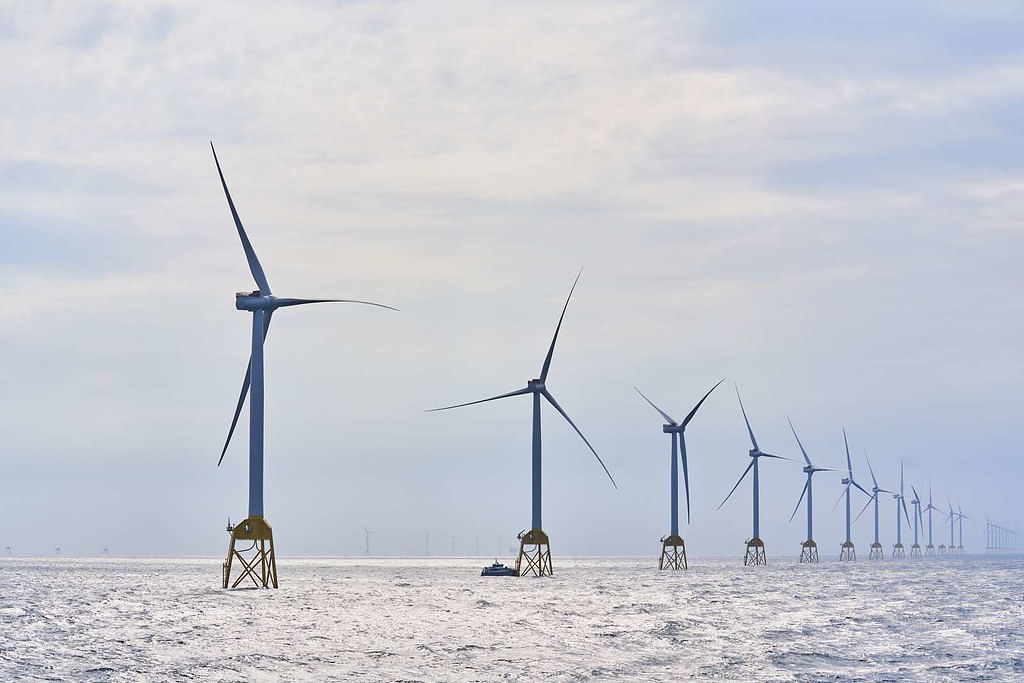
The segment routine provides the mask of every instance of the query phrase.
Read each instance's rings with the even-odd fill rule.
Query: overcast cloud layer
[[[374,552],[399,555],[442,551],[497,553],[529,522],[530,401],[524,397],[438,414],[423,410],[518,389],[538,373],[561,306],[578,269],[585,266],[553,360],[549,386],[604,459],[619,484],[616,492],[583,444],[553,411],[545,411],[545,524],[556,554],[654,554],[668,527],[668,437],[633,385],[679,419],[715,381],[727,377],[688,429],[694,523],[684,531],[691,555],[739,554],[750,532],[749,485],[715,511],[747,463],[749,445],[732,384],[738,383],[759,442],[768,451],[799,458],[787,414],[817,464],[841,467],[844,425],[859,469],[867,450],[882,487],[896,487],[900,457],[919,492],[933,480],[936,504],[963,503],[968,550],[981,550],[985,515],[1013,526],[1019,519],[1022,359],[1024,211],[1024,12],[1018,3],[859,3],[847,6],[692,3],[637,4],[247,3],[13,3],[0,7],[0,280],[6,296],[0,307],[0,544],[22,553],[51,553],[222,554],[225,518],[246,512],[247,433],[242,429],[219,470],[215,465],[246,365],[250,321],[234,309],[233,292],[254,288],[208,150],[213,139],[243,220],[277,295],[369,299],[399,307],[399,313],[350,305],[282,310],[267,343],[267,510],[282,555],[362,553],[360,522],[376,529]],[[802,518],[787,523],[804,481],[798,465],[770,460],[763,466],[763,532],[770,556],[799,552]],[[816,476],[817,541],[825,554],[839,551],[838,476]],[[893,501],[883,498],[883,545],[893,544]],[[870,522],[864,515],[854,538],[866,553]]]

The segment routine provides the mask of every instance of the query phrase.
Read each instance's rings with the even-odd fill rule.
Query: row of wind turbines
[[[221,185],[251,273],[258,289],[235,294],[235,308],[252,314],[251,351],[236,406],[218,464],[224,460],[246,400],[249,404],[249,479],[248,514],[241,523],[226,526],[230,536],[227,557],[222,566],[223,588],[251,585],[266,588],[279,586],[272,528],[264,515],[263,485],[264,469],[264,347],[272,317],[280,309],[319,303],[351,303],[391,310],[398,310],[382,304],[352,299],[308,299],[276,297],[272,292],[269,281],[244,228],[211,141],[211,148]],[[613,486],[617,488],[614,479],[595,449],[552,394],[547,381],[558,337],[572,296],[582,273],[581,269],[570,290],[537,378],[528,380],[525,387],[483,399],[433,409],[427,412],[445,411],[520,396],[532,397],[532,442],[531,527],[518,535],[519,547],[515,568],[517,575],[545,576],[553,573],[549,536],[542,526],[542,441],[541,416],[545,402],[577,433],[602,468]],[[660,569],[683,569],[687,567],[685,544],[679,533],[679,468],[681,464],[689,520],[689,481],[685,437],[685,429],[720,380],[679,423],[641,394],[664,419],[663,432],[671,435],[671,532],[661,539],[662,549],[659,564]],[[741,401],[740,405],[753,448],[748,452],[752,460],[723,503],[731,497],[748,473],[753,472],[753,537],[748,540],[744,564],[766,564],[766,557],[759,525],[759,458],[789,459],[760,451]],[[878,538],[878,493],[891,493],[879,487],[872,471],[873,489],[870,493],[855,481],[847,447],[847,477],[843,479],[846,502],[846,535],[841,560],[856,559],[850,533],[851,487],[866,493],[875,504],[875,538],[870,557],[883,557]],[[807,539],[804,543],[800,561],[816,562],[818,557],[813,537],[812,478],[816,472],[832,470],[812,464],[801,443],[807,478],[795,514],[806,494]],[[919,500],[915,490],[915,541],[911,554],[919,554],[917,520],[921,515]],[[934,508],[929,492],[929,518],[927,555],[933,550],[931,516]],[[901,473],[901,488],[896,501],[906,515]],[[364,527],[368,552],[370,535],[374,532]],[[902,544],[897,543],[898,554],[902,554]],[[950,520],[955,518],[951,507]]]
[[[915,510],[912,525],[906,503],[903,461],[900,462],[900,483],[898,492],[880,487],[867,454],[865,458],[872,481],[870,492],[856,481],[845,427],[843,433],[847,466],[845,470],[818,466],[813,463],[802,444],[791,420],[787,420],[803,457],[806,480],[790,520],[794,519],[806,496],[806,538],[801,545],[800,563],[815,563],[819,561],[817,546],[813,536],[813,475],[818,472],[845,472],[841,481],[843,489],[833,508],[845,498],[845,538],[840,548],[839,561],[856,561],[855,545],[852,539],[852,524],[872,505],[874,509],[874,534],[868,559],[884,559],[884,551],[880,541],[880,494],[891,494],[896,504],[896,540],[892,553],[893,558],[905,558],[905,550],[902,540],[903,519],[914,528],[914,541],[910,553],[911,558],[923,555],[919,539],[919,529],[924,526],[923,513],[928,512],[928,542],[924,550],[924,555],[963,554],[963,519],[969,519],[958,505],[957,511],[949,502],[949,513],[941,526],[950,525],[950,545],[940,544],[937,551],[933,543],[933,512],[946,515],[933,504],[930,482],[927,506],[922,509],[920,497],[912,485],[914,497],[910,500]],[[791,459],[761,451],[758,445],[737,388],[737,397],[752,446],[749,452],[751,461],[718,509],[726,503],[748,474],[752,472],[753,530],[752,537],[746,541],[745,565],[767,565],[765,546],[760,534],[760,500],[759,459],[763,457],[782,460]],[[869,497],[857,517],[852,517],[852,500],[854,489]],[[959,544],[954,543],[954,528],[959,527]]]

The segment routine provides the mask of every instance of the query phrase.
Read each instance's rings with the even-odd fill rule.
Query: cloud
[[[268,342],[268,511],[300,552],[358,551],[362,532],[324,546],[341,519],[404,530],[374,541],[383,552],[416,552],[408,524],[465,535],[521,529],[527,509],[529,407],[525,402],[428,417],[422,409],[514,388],[536,373],[571,279],[585,265],[551,371],[556,394],[623,485],[612,493],[574,434],[545,413],[546,510],[560,537],[593,538],[614,527],[623,539],[657,538],[664,530],[664,441],[630,388],[636,383],[677,411],[723,376],[738,381],[767,444],[793,448],[784,415],[792,414],[809,449],[833,458],[843,424],[888,477],[906,456],[910,481],[933,477],[973,506],[1009,515],[1010,492],[979,470],[964,473],[964,454],[988,468],[1004,467],[1020,433],[1011,408],[1020,379],[1020,210],[1021,13],[1000,4],[868,5],[855,11],[811,4],[786,12],[716,3],[524,7],[356,3],[289,6],[199,2],[153,8],[128,3],[17,5],[0,10],[0,73],[0,178],[4,339],[0,423],[19,477],[34,481],[28,507],[73,506],[98,486],[147,495],[95,502],[96,525],[143,553],[163,548],[123,517],[128,503],[181,512],[189,523],[169,532],[180,552],[222,552],[202,529],[244,509],[245,439],[240,437],[223,469],[214,468],[248,354],[249,320],[234,310],[232,293],[252,286],[207,148],[215,140],[235,201],[274,287],[283,295],[365,298],[399,306],[401,315],[340,307],[282,313]],[[709,400],[692,437],[696,554],[731,552],[746,530],[746,505],[713,510],[744,465],[745,433],[728,392]],[[765,474],[771,533],[796,547],[800,531],[784,526],[800,478],[781,468]],[[23,547],[41,530],[7,521],[0,529]],[[647,540],[608,546],[609,552],[648,553]]]

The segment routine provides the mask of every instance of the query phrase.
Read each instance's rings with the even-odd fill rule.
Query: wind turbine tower
[[[912,504],[915,510],[914,520],[914,542],[911,548],[910,558],[921,556],[921,548],[919,544],[919,521],[921,522],[921,526],[923,526],[921,507],[921,501],[915,488],[911,486],[914,497],[912,500]]]
[[[364,530],[365,538],[365,555],[368,556],[370,555],[370,536],[379,532],[379,530],[370,530],[364,525],[360,523],[361,528]]]
[[[904,465],[901,458],[900,477],[900,486],[899,493],[893,495],[896,502],[896,542],[892,556],[895,559],[903,558],[905,554],[903,545],[901,539],[901,534],[902,524],[900,515],[901,509],[910,526],[910,520],[905,501],[904,490]]]
[[[532,524],[530,529],[522,531],[518,537],[520,543],[516,563],[516,569],[519,576],[531,575],[542,576],[553,574],[549,537],[542,527],[542,468],[541,407],[543,398],[563,417],[584,442],[596,458],[615,488],[618,489],[613,478],[594,448],[557,402],[546,386],[546,382],[556,342],[566,310],[582,271],[581,270],[573,284],[565,304],[541,370],[539,378],[529,380],[525,388],[481,400],[434,409],[427,412],[441,411],[522,395],[532,395],[533,409],[532,438]]]
[[[791,523],[797,512],[806,494],[807,500],[806,510],[807,514],[807,538],[801,545],[800,563],[815,563],[819,561],[816,543],[813,539],[813,498],[812,477],[815,472],[824,471],[835,471],[830,468],[821,468],[813,465],[799,439],[791,420],[787,417],[792,431],[806,463],[803,469],[806,475],[806,482],[796,506],[790,519]]]
[[[867,495],[872,495],[858,483],[854,479],[847,435],[844,427],[843,432],[847,463],[847,477],[840,480],[845,487],[840,499],[845,495],[845,528],[846,532],[845,541],[841,544],[840,561],[856,561],[855,546],[851,537],[851,487],[855,487]]]
[[[856,518],[861,516],[868,506],[874,503],[874,540],[870,548],[869,559],[884,559],[884,552],[879,541],[879,493],[894,493],[879,487],[868,457],[865,452],[865,456],[873,482],[871,498]]]
[[[670,534],[661,538],[662,549],[659,561],[659,570],[687,568],[685,544],[679,533],[678,523],[679,481],[679,464],[681,460],[686,499],[687,523],[690,519],[690,496],[688,482],[688,470],[685,441],[685,429],[701,405],[722,382],[724,378],[711,388],[684,419],[680,424],[659,408],[636,387],[636,391],[667,421],[663,426],[663,432],[671,435],[671,464],[670,485],[671,491],[670,506]]]
[[[278,587],[278,581],[272,529],[264,516],[263,483],[264,461],[264,345],[273,313],[280,308],[317,303],[357,303],[385,308],[389,307],[369,302],[352,300],[279,298],[273,295],[265,273],[258,259],[237,212],[211,141],[211,148],[224,193],[252,275],[258,287],[255,291],[236,294],[235,305],[238,310],[253,313],[251,354],[234,415],[218,464],[222,463],[247,396],[250,392],[249,459],[249,504],[247,519],[235,526],[229,524],[228,530],[231,535],[227,557],[222,567],[223,588],[236,587],[248,578],[258,588]],[[241,568],[238,577],[231,583],[232,563],[237,559]]]
[[[927,507],[925,509],[928,513],[928,543],[925,549],[925,556],[935,556],[935,548],[933,544],[933,524],[932,511],[939,510],[934,507],[932,499],[932,489],[931,482],[929,482],[929,498]]]
[[[764,544],[759,533],[759,475],[758,462],[761,457],[780,459],[787,459],[780,456],[762,452],[758,446],[741,400],[737,386],[736,391],[751,442],[752,446],[748,453],[751,461],[733,488],[718,507],[719,510],[736,490],[747,474],[753,470],[752,488],[753,496],[753,536],[746,541],[746,550],[744,560],[744,565],[767,565]]]

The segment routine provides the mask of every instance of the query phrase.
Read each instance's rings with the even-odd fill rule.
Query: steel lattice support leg
[[[870,546],[869,559],[884,559],[884,554],[883,549],[880,543],[874,543]]]
[[[520,547],[516,562],[516,570],[519,576],[523,576],[531,574],[535,576],[553,576],[553,571],[550,548],[549,539],[544,531],[537,529],[532,529],[519,535]]]
[[[758,566],[767,564],[765,549],[763,541],[759,538],[753,538],[747,541],[744,562],[744,566]]]
[[[802,543],[801,548],[800,563],[819,563],[816,541],[810,540]]]
[[[222,567],[222,588],[236,588],[248,578],[256,588],[278,588],[278,580],[272,530],[269,524],[261,517],[249,517],[231,529],[231,538],[227,557]],[[232,583],[232,566],[237,561],[239,568],[237,576]]]
[[[904,546],[898,543],[894,545],[894,549],[892,555],[892,559],[899,559],[905,557]]]
[[[688,569],[685,548],[685,544],[682,538],[676,535],[670,535],[662,538],[662,551],[659,560],[659,570],[683,570]]]
[[[921,549],[920,545],[915,543],[911,546],[910,557],[912,558],[917,557],[921,557],[922,555]]]
[[[841,546],[841,550],[839,558],[840,561],[856,561],[855,544],[851,541],[846,541]]]

